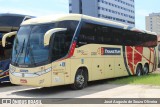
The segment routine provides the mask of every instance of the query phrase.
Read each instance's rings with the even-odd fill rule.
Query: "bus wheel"
[[[87,86],[88,76],[86,71],[84,70],[86,69],[78,69],[78,70],[75,77],[74,84],[71,85],[71,88],[75,90],[79,90],[85,88],[83,87]]]
[[[136,69],[136,76],[141,76],[142,74],[142,66],[139,64]]]
[[[148,64],[145,64],[143,70],[144,75],[147,75],[149,72],[149,68]]]

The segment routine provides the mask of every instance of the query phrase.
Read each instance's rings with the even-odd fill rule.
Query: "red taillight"
[[[9,75],[9,72],[5,72],[5,75]]]
[[[27,83],[27,80],[25,79],[20,79],[20,83]]]

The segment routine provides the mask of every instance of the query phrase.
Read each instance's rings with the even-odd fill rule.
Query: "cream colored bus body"
[[[91,81],[109,78],[119,77],[123,76],[127,76],[129,75],[126,68],[126,64],[128,65],[128,63],[127,63],[125,64],[124,60],[123,47],[121,46],[105,45],[93,44],[89,44],[78,48],[75,48],[73,56],[67,59],[59,60],[46,65],[32,68],[24,68],[16,67],[12,65],[10,65],[10,79],[13,84],[27,85],[36,86],[46,87],[70,84],[74,83],[75,74],[79,68],[83,67],[87,68],[88,72],[88,80]],[[117,25],[122,27],[126,30],[129,26],[118,23],[101,19],[91,17],[83,15],[71,14],[72,15],[56,16],[52,18],[37,18],[26,21],[22,23],[22,27],[24,25],[32,25],[44,23],[49,23],[66,20],[74,20],[81,21],[81,19],[90,20],[107,24]],[[101,47],[119,48],[121,51],[121,55],[115,56],[114,57],[110,55],[104,56],[101,55],[100,51]],[[143,57],[141,62],[138,62],[135,66],[133,63],[133,65],[135,69],[139,63],[141,63],[143,67],[145,63],[149,63],[147,59],[151,58],[150,61],[154,63],[155,53],[150,54],[150,48],[144,48],[143,51],[143,56],[145,56],[145,58]],[[134,73],[128,68],[130,72],[131,75],[134,75],[136,71],[134,69]],[[153,71],[153,65],[149,65],[150,71]],[[26,70],[29,72],[27,73],[22,73],[21,70]],[[134,46],[133,48],[132,46],[133,50],[135,50]],[[126,58],[126,62],[128,62],[127,60]],[[126,54],[125,57],[127,57]]]

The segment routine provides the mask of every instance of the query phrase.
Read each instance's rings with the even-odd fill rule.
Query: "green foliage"
[[[122,78],[119,78],[109,82],[109,83],[114,84],[138,84],[149,85],[153,85],[160,86],[160,74],[147,74],[149,75],[144,75],[139,77],[135,76],[126,77]]]

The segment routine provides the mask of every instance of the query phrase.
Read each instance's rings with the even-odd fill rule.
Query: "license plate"
[[[20,83],[27,83],[27,80],[25,79],[20,79]]]

